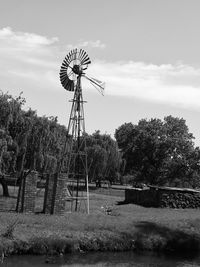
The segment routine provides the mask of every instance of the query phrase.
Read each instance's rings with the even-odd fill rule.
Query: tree
[[[24,169],[34,169],[40,172],[55,172],[58,159],[61,154],[67,132],[65,127],[58,124],[56,117],[39,117],[36,112],[30,109],[24,112],[23,107],[25,100],[21,94],[15,98],[8,94],[0,93],[0,131],[4,133],[5,137],[0,137],[0,169],[6,173],[15,173],[18,178],[22,176]]]
[[[189,131],[184,119],[176,118],[167,115],[162,122],[160,119],[153,119],[149,120],[143,119],[139,121],[138,125],[128,124],[124,124],[117,129],[115,133],[115,137],[126,161],[125,173],[132,174],[134,175],[136,180],[147,183],[159,185],[175,185],[184,186],[185,181],[191,186],[193,186],[193,181],[195,174],[200,173],[199,166],[199,153],[197,148],[195,149],[193,141],[194,137]]]
[[[100,131],[97,131],[91,135],[87,135],[85,136],[86,140],[86,147],[87,151],[88,165],[89,181],[99,180],[98,181],[100,186],[100,181],[105,179],[110,181],[111,182],[115,181],[118,176],[117,174],[119,170],[120,166],[120,155],[116,141],[111,138],[110,135],[106,134],[100,134]]]

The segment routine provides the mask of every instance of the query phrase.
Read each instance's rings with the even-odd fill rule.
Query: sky
[[[83,97],[87,102],[84,107],[85,115],[86,131],[91,134],[96,130],[113,135],[116,129],[125,122],[131,122],[136,125],[140,119],[163,118],[169,115],[185,119],[190,131],[195,136],[195,145],[200,146],[200,128],[199,124],[200,104],[200,20],[199,12],[200,8],[200,0],[75,0],[0,0],[0,90],[18,96],[21,91],[26,99],[26,108],[30,107],[37,112],[39,116],[57,116],[59,123],[67,126],[71,105],[69,101],[73,96],[72,92],[67,92],[60,84],[59,75],[60,67],[65,56],[74,48],[81,48],[86,51],[92,62],[88,67],[87,74],[106,83],[105,96],[100,95],[88,81],[83,80]]]

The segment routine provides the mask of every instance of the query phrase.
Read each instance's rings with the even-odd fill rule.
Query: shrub
[[[6,229],[4,233],[1,234],[1,236],[5,238],[12,239],[14,238],[14,232],[16,225],[17,227],[18,221],[19,220],[15,220],[15,221],[9,224]]]

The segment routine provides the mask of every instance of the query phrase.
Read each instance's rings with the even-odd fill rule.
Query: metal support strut
[[[89,213],[89,193],[88,180],[87,157],[86,149],[85,128],[84,110],[83,105],[84,103],[82,94],[81,79],[81,74],[77,78],[77,82],[75,88],[74,97],[72,101],[71,111],[68,126],[68,138],[67,138],[64,150],[67,157],[67,171],[68,177],[71,183],[70,187],[71,193],[71,211],[80,211],[83,207],[80,206],[83,201],[85,204],[86,212]]]

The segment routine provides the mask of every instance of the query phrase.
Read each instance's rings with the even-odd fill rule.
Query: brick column
[[[59,176],[57,174],[51,175],[49,176],[48,185],[46,188],[45,192],[46,198],[44,210],[45,213],[50,214],[63,215],[65,212],[66,197],[68,192],[67,185],[67,176],[68,175],[60,173]]]
[[[52,202],[53,198],[54,186],[56,186],[55,183],[56,178],[55,174],[49,174],[47,178],[45,189],[45,193],[44,208],[43,206],[44,213],[51,214],[52,214]]]
[[[58,178],[57,180],[57,184],[55,198],[54,210],[54,214],[61,215],[63,215],[65,213],[65,209],[67,188],[67,174],[63,173],[61,173]]]
[[[38,173],[35,171],[31,171],[24,179],[22,182],[21,190],[19,200],[19,204],[18,211],[28,213],[34,213],[35,205],[35,201],[37,189],[37,183]]]

